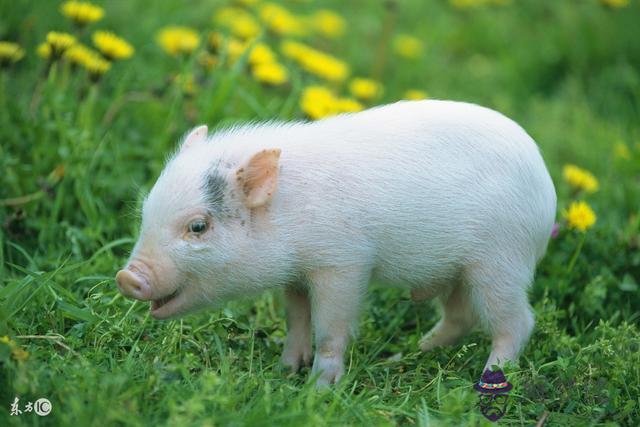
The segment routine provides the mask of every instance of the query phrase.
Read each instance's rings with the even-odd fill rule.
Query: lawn
[[[140,205],[184,131],[204,122],[213,130],[248,121],[279,119],[312,119],[409,98],[453,99],[477,103],[500,111],[520,123],[539,144],[558,191],[558,231],[540,265],[529,295],[536,314],[536,328],[518,363],[504,370],[513,387],[501,425],[533,425],[544,417],[547,425],[639,425],[640,415],[640,3],[636,0],[389,0],[380,2],[299,0],[271,3],[255,0],[183,2],[103,1],[104,16],[84,12],[79,18],[96,21],[76,25],[56,0],[0,2],[0,41],[16,42],[22,50],[0,45],[0,425],[194,425],[203,426],[236,425],[490,425],[477,408],[478,396],[471,386],[478,380],[491,347],[488,337],[477,330],[457,345],[421,354],[417,340],[440,318],[435,302],[414,303],[406,293],[372,283],[360,324],[360,335],[347,352],[347,376],[333,388],[318,392],[308,381],[309,369],[290,375],[278,366],[286,329],[282,294],[273,292],[173,321],[157,322],[148,314],[148,304],[126,300],[117,291],[113,275],[123,266],[136,239]],[[26,403],[48,398],[53,408],[48,417],[25,411]],[[93,50],[70,53],[71,40],[51,31],[68,33]],[[113,31],[133,48],[113,40],[92,36],[99,30]],[[16,397],[22,414],[9,415]]]

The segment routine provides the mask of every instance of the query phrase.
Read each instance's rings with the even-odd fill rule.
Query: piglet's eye
[[[189,223],[188,228],[189,232],[192,233],[196,234],[200,234],[206,231],[208,227],[208,223],[203,219],[197,219]]]

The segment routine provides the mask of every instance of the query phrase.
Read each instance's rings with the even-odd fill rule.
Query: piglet
[[[453,343],[479,324],[492,338],[492,350],[484,369],[516,360],[535,324],[527,294],[537,263],[545,253],[556,211],[555,189],[536,143],[519,125],[495,111],[467,103],[431,100],[402,102],[314,122],[268,123],[235,127],[209,135],[206,125],[195,128],[185,137],[143,203],[140,235],[127,264],[115,277],[123,295],[150,303],[151,316],[164,320],[269,289],[284,289],[288,329],[281,362],[294,370],[312,361],[312,337],[315,342],[312,373],[320,385],[334,383],[344,374],[344,352],[358,324],[358,313],[372,275],[388,284],[409,290],[414,299],[437,299],[442,305],[443,317],[420,341],[422,351]]]

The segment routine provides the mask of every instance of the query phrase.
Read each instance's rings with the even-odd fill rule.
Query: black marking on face
[[[224,196],[228,185],[226,179],[219,174],[217,168],[215,168],[206,175],[202,188],[208,205],[210,209],[213,213],[222,214],[226,211],[224,200]]]

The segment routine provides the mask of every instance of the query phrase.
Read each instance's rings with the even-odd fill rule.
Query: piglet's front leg
[[[285,295],[288,331],[281,360],[282,365],[289,368],[296,373],[301,367],[310,365],[312,354],[311,313],[311,309],[308,294],[304,288],[292,287],[285,290]]]
[[[344,355],[350,336],[356,329],[360,304],[368,278],[368,274],[363,274],[361,270],[342,270],[327,268],[315,272],[309,275],[309,285],[311,296],[312,317],[315,336],[316,351],[312,371],[312,376],[319,375],[316,386],[321,387],[337,382],[344,375]]]

